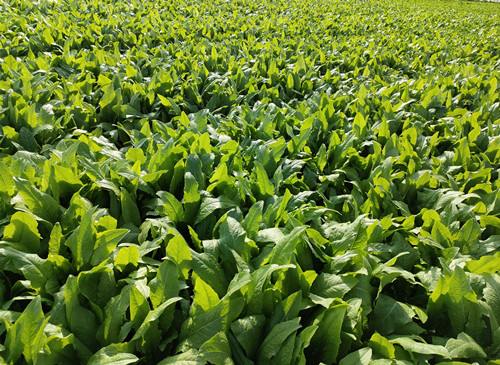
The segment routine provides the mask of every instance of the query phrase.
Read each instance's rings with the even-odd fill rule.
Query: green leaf
[[[195,349],[191,349],[176,355],[167,357],[158,363],[157,365],[171,365],[169,364],[176,365],[176,364],[183,365],[206,365],[206,360],[199,355]]]
[[[201,195],[199,191],[199,185],[194,175],[190,172],[186,170],[184,178],[184,191],[183,200],[186,220],[190,223],[194,222],[197,214],[201,199]]]
[[[306,230],[307,226],[299,226],[301,227],[296,227],[287,235],[278,241],[272,251],[270,260],[270,264],[283,265],[287,264],[290,260],[295,250],[297,244],[298,244],[302,237],[303,232]]]
[[[62,228],[59,222],[55,223],[54,225],[50,235],[49,244],[49,254],[52,255],[56,255],[60,254],[61,249],[63,245],[63,241],[64,237],[62,233]]]
[[[474,339],[465,333],[461,332],[457,337],[457,339],[449,339],[446,344],[446,349],[449,351],[451,358],[485,358],[488,356],[485,352],[477,343]]]
[[[216,334],[202,345],[199,350],[199,354],[204,358],[210,363],[217,364],[225,364],[230,365],[234,364],[231,354],[231,349],[226,335],[223,331]]]
[[[151,290],[150,297],[153,308],[155,309],[167,300],[178,295],[179,291],[178,280],[178,270],[176,264],[169,260],[164,260],[158,268],[156,276],[149,284]]]
[[[188,278],[188,273],[190,269],[191,253],[189,246],[184,238],[179,234],[174,233],[172,229],[172,231],[168,232],[174,235],[168,242],[166,248],[166,254],[170,257],[176,262],[178,267],[181,271],[184,278]]]
[[[193,271],[204,281],[211,286],[214,291],[221,297],[225,294],[229,284],[223,270],[218,263],[215,257],[209,254],[205,253],[198,253],[194,251],[191,251],[192,259],[192,263]]]
[[[231,300],[223,300],[215,307],[213,307],[207,311],[198,314],[193,318],[188,318],[183,324],[179,338],[181,342],[180,349],[185,350],[191,348],[197,349],[219,332],[226,332],[229,328],[231,324],[239,315],[243,309],[246,301],[242,298],[238,298]]]
[[[182,205],[175,197],[175,196],[168,192],[164,191],[161,191],[156,194],[161,198],[162,202],[163,200],[165,212],[168,218],[174,222],[182,222],[184,219],[184,211]]]
[[[340,276],[332,274],[324,273],[320,273],[316,278],[313,283],[311,287],[311,292],[321,297],[326,298],[341,298],[357,285],[358,281],[355,277],[349,276]]]
[[[418,332],[419,328],[417,324],[413,322],[413,317],[415,316],[415,312],[406,304],[399,302],[388,296],[381,294],[378,298],[375,305],[374,310],[371,316],[371,326],[377,329],[378,332],[383,335],[388,335],[394,333],[398,333],[400,329],[405,328],[409,324]]]
[[[7,333],[5,341],[5,346],[8,351],[7,362],[15,363],[19,358],[23,354],[27,362],[36,362],[37,355],[45,344],[46,338],[44,330],[49,318],[45,318],[41,304],[41,298],[37,295],[29,304],[13,325],[8,325],[7,329]]]
[[[9,225],[4,228],[3,239],[9,242],[9,245],[21,251],[31,253],[38,253],[40,249],[40,239],[42,238],[38,230],[38,223],[30,214],[22,212],[17,212],[12,215]]]
[[[174,297],[167,300],[161,304],[156,308],[148,313],[146,317],[141,325],[132,339],[132,341],[139,339],[144,336],[153,323],[158,320],[165,310],[171,305],[182,299],[182,298],[178,297]]]
[[[0,192],[7,193],[11,195],[14,188],[15,187],[14,176],[10,169],[6,164],[1,161],[0,162]]]
[[[296,332],[302,326],[299,324],[300,318],[295,318],[285,322],[279,323],[271,329],[270,333],[266,337],[259,348],[258,353],[258,361],[260,362],[273,361],[273,359],[278,352],[285,341],[288,337]]]
[[[68,325],[68,329],[86,346],[93,349],[96,347],[96,338],[97,328],[98,328],[95,314],[89,310],[80,305],[79,290],[77,280],[74,276],[70,275],[67,279],[63,296],[65,313],[65,319]]]
[[[394,345],[389,342],[386,338],[375,332],[370,339],[369,345],[375,353],[385,358],[394,359],[395,357],[395,350]]]
[[[472,273],[476,274],[495,273],[499,271],[500,265],[500,253],[497,252],[493,255],[482,256],[479,260],[471,260],[466,263],[466,268]]]
[[[104,341],[111,343],[118,343],[123,342],[127,334],[122,332],[123,324],[124,326],[127,311],[130,305],[130,296],[131,286],[125,286],[119,294],[110,299],[106,305],[104,312],[104,320],[101,326],[103,333]]]
[[[459,244],[469,246],[480,238],[481,234],[481,229],[479,224],[475,218],[471,218],[465,223],[458,233],[457,240]]]
[[[236,204],[223,196],[219,196],[221,197],[215,198],[207,197],[203,199],[198,214],[194,223],[195,225],[199,223],[212,214],[215,210],[220,209],[225,209],[232,208],[236,206]]]
[[[358,138],[363,137],[366,135],[367,124],[362,114],[358,112],[355,117],[352,125],[355,134]]]
[[[233,250],[239,255],[247,261],[250,257],[250,248],[245,241],[246,232],[241,225],[237,220],[231,217],[226,215],[224,220],[220,224],[219,228],[220,236],[220,244],[221,250],[225,250],[228,251]]]
[[[115,267],[120,271],[124,271],[128,265],[135,267],[138,265],[140,257],[139,250],[137,246],[127,246],[129,247],[124,247],[119,250],[114,262]]]
[[[476,295],[471,286],[465,272],[459,267],[457,267],[448,282],[449,287],[448,296],[449,299],[448,306],[449,315],[453,329],[458,333],[465,330],[467,323],[472,320],[471,316],[478,312]]]
[[[326,237],[332,242],[335,242],[333,249],[336,254],[341,254],[350,249],[352,250],[357,249],[363,249],[366,245],[368,236],[367,235],[367,225],[363,216],[358,216],[354,222],[350,223],[328,223],[324,225]]]
[[[253,315],[242,318],[235,321],[231,324],[231,330],[249,357],[253,357],[256,351],[261,343],[261,337],[263,333],[264,326],[266,322],[266,317],[261,314],[257,315]]]
[[[314,335],[318,328],[318,325],[312,325],[303,329],[300,333],[296,338],[296,342],[294,351],[293,360],[297,361],[298,364],[305,365],[307,360],[304,351],[309,345]]]
[[[93,215],[96,209],[97,208],[93,208],[84,214],[79,225],[68,238],[65,243],[70,249],[72,253],[75,266],[78,270],[88,263],[92,256],[94,248],[96,231],[93,224]]]
[[[142,164],[144,164],[147,160],[146,156],[144,155],[144,151],[140,148],[131,148],[126,152],[125,157],[135,163],[137,161],[138,161]]]
[[[340,360],[339,365],[366,365],[370,364],[372,357],[372,349],[368,348],[365,347],[351,353],[342,359]]]
[[[246,232],[249,237],[253,237],[259,231],[259,227],[262,220],[264,203],[262,200],[258,202],[254,203],[241,223]]]
[[[442,346],[438,345],[434,345],[423,342],[418,342],[413,339],[409,337],[405,337],[391,336],[389,340],[391,343],[400,345],[402,347],[407,351],[411,353],[423,354],[430,355],[437,355],[441,356],[445,358],[450,358],[450,354],[446,348]]]
[[[130,293],[130,318],[133,326],[136,331],[143,322],[147,315],[150,311],[150,307],[147,299],[140,290],[135,287],[132,287]]]
[[[82,183],[75,174],[72,169],[63,166],[52,164],[52,168],[54,171],[54,182],[58,185],[59,191],[61,195],[68,195],[73,193],[79,190],[83,185]]]
[[[274,187],[267,175],[267,173],[262,165],[257,161],[254,162],[255,168],[255,173],[256,177],[255,177],[259,192],[263,197],[268,196],[272,196],[274,193]]]
[[[108,259],[111,253],[125,236],[129,233],[129,229],[108,229],[104,231],[97,233],[97,236],[95,244],[95,248],[92,254],[91,260],[91,264],[95,266]]]
[[[202,311],[207,311],[211,308],[216,307],[220,300],[216,292],[206,283],[200,278],[196,278],[194,289],[194,295],[193,302],[199,306],[204,310]]]
[[[37,254],[28,254],[17,250],[11,247],[0,247],[0,266],[4,270],[8,270],[12,272],[22,274],[30,283],[31,288],[37,292],[52,292],[52,290],[56,291],[58,287],[56,273],[52,264],[50,261],[42,259]]]
[[[336,361],[340,346],[342,341],[340,336],[345,314],[348,306],[347,304],[338,304],[327,309],[319,316],[315,319],[314,324],[319,326],[311,340],[310,347],[315,354],[315,360],[327,363],[333,363]]]
[[[142,222],[139,210],[136,203],[130,194],[126,189],[122,188],[121,191],[121,206],[123,218],[125,223],[131,223],[137,227],[139,227]]]
[[[47,194],[43,193],[32,185],[30,182],[22,178],[14,177],[15,184],[19,192],[30,211],[37,216],[49,222],[54,223],[56,222],[59,216],[59,204],[54,198]]]
[[[135,363],[140,359],[131,353],[122,352],[128,348],[127,344],[112,344],[102,348],[93,355],[88,361],[88,365],[101,365],[110,364],[125,365]]]
[[[497,321],[500,323],[500,276],[497,274],[486,274],[485,276],[486,286],[483,293],[484,299],[493,311]]]

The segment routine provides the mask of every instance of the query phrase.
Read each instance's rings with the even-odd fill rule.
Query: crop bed
[[[500,363],[500,87],[500,8],[495,4],[450,1],[220,0],[121,0],[3,0],[0,7],[0,364],[317,364],[366,365]]]

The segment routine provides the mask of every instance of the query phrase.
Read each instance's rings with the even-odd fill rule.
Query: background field
[[[500,5],[453,1],[269,1],[265,0],[203,1],[15,1],[0,1],[0,363],[15,364],[154,364],[456,364],[500,364],[500,87]]]

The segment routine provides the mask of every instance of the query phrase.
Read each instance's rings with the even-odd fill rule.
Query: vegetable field
[[[500,365],[500,5],[453,1],[289,0],[4,0],[0,2],[0,356],[0,364],[335,364],[346,365],[465,364]]]

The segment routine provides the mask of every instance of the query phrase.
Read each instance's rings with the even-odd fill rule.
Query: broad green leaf
[[[395,349],[393,345],[384,337],[377,333],[374,333],[370,339],[369,344],[370,348],[378,355],[383,356],[384,358],[395,359]]]
[[[107,305],[110,299],[118,293],[118,289],[113,269],[105,266],[97,266],[88,271],[80,272],[77,279],[80,294],[87,298],[91,305],[94,305],[93,310],[98,312]],[[98,311],[96,307],[100,308]]]
[[[129,229],[108,229],[104,231],[97,233],[95,245],[95,248],[92,254],[91,260],[91,264],[95,266],[108,259],[111,253],[125,236],[129,233]]]
[[[173,236],[168,242],[165,250],[167,255],[173,259],[176,263],[182,274],[184,278],[187,278],[190,267],[191,256],[191,252],[189,246],[185,240],[182,236],[171,231]]]
[[[367,226],[363,216],[359,216],[353,223],[329,223],[324,225],[325,233],[330,242],[335,242],[333,249],[336,254],[341,254],[350,249],[352,250],[357,249],[363,249],[367,242]]]
[[[400,345],[402,347],[407,351],[411,353],[414,353],[430,355],[437,355],[441,356],[445,358],[450,358],[450,353],[445,347],[437,345],[429,344],[422,342],[417,341],[409,337],[405,337],[391,336],[390,341],[391,343]]]
[[[78,270],[88,263],[92,256],[94,248],[96,231],[93,224],[93,215],[95,212],[96,208],[93,208],[85,213],[82,218],[80,224],[73,232],[66,241],[65,243],[70,249],[73,255],[74,264]]]
[[[485,358],[488,356],[481,347],[477,343],[474,339],[465,333],[461,332],[457,337],[457,339],[449,339],[446,344],[446,348],[449,352],[452,358]]]
[[[235,321],[231,324],[231,330],[249,357],[253,357],[257,349],[261,343],[261,338],[265,323],[266,323],[266,316],[259,314],[261,315],[254,315],[242,318]]]
[[[109,300],[104,310],[104,320],[101,326],[104,340],[110,343],[119,343],[124,341],[127,334],[122,332],[123,324],[124,326],[127,311],[130,306],[130,295],[131,287],[127,286],[122,289],[120,293]]]
[[[302,365],[306,364],[307,359],[304,353],[304,349],[306,349],[310,344],[311,340],[318,328],[318,325],[312,325],[303,329],[296,338],[293,360],[297,361],[298,364]]]
[[[130,317],[133,327],[137,330],[138,328],[143,322],[147,315],[150,311],[150,307],[147,299],[140,290],[135,287],[132,287],[130,293]]]
[[[259,162],[256,161],[254,162],[255,166],[255,177],[258,188],[259,193],[264,197],[275,194],[274,193],[274,187],[267,175],[267,173],[264,168]]]
[[[139,228],[142,222],[139,210],[136,203],[129,192],[123,188],[121,190],[121,207],[122,211],[123,219],[125,223],[131,223]]]
[[[194,223],[195,225],[201,222],[210,215],[217,209],[225,209],[232,208],[236,206],[236,204],[223,196],[219,196],[221,197],[215,198],[207,197],[203,199],[199,210],[198,214]]]
[[[493,311],[496,318],[497,322],[500,321],[500,278],[498,274],[486,274],[485,276],[486,286],[483,293],[486,303],[490,306]]]
[[[216,292],[206,283],[200,278],[196,278],[194,289],[194,295],[193,302],[199,306],[204,310],[202,311],[207,311],[211,308],[216,307],[220,300]]]
[[[142,164],[146,162],[147,160],[143,150],[140,148],[131,148],[126,152],[125,157],[128,159],[134,162],[138,161]]]
[[[481,229],[479,224],[475,218],[470,218],[464,225],[460,230],[457,236],[457,239],[460,244],[469,246],[473,243],[480,237],[481,233]]]
[[[205,282],[210,285],[217,294],[220,297],[224,296],[228,287],[228,281],[222,269],[218,263],[215,257],[209,254],[205,253],[198,253],[194,251],[191,251],[193,271]]]
[[[388,335],[394,333],[399,333],[400,330],[406,326],[410,325],[418,334],[419,328],[417,324],[413,322],[413,317],[415,316],[415,312],[406,304],[399,302],[388,296],[381,294],[378,298],[375,305],[374,310],[371,316],[372,320],[371,324],[381,335]]]
[[[44,316],[41,304],[41,298],[37,295],[29,304],[13,325],[7,326],[7,333],[5,341],[5,346],[8,351],[7,361],[14,363],[19,359],[22,353],[27,362],[35,362],[38,354],[45,344],[46,337],[43,331],[49,319]]]
[[[193,223],[195,220],[197,214],[201,199],[201,195],[199,191],[199,185],[196,179],[191,172],[187,171],[186,170],[184,178],[184,191],[183,200],[185,213],[185,217],[188,222]]]
[[[49,261],[41,258],[35,254],[28,254],[17,250],[11,247],[4,247],[0,246],[0,266],[3,270],[7,270],[17,274],[22,274],[25,279],[29,280],[31,288],[35,290],[36,293],[42,293],[48,291],[50,294],[56,292],[58,287],[57,279],[53,264]]]
[[[175,197],[175,196],[170,193],[165,191],[161,191],[156,194],[160,197],[164,204],[164,209],[166,214],[168,218],[174,222],[180,222],[184,220],[184,211],[182,205]]]
[[[465,272],[458,266],[449,280],[449,290],[448,294],[449,298],[448,307],[449,315],[453,329],[458,333],[461,329],[463,331],[466,327],[469,321],[471,321],[473,316],[478,313],[476,294],[472,289],[468,278],[467,277]]]
[[[182,326],[179,338],[181,342],[180,349],[185,351],[190,348],[199,348],[207,341],[219,332],[226,332],[229,328],[231,324],[239,315],[243,309],[245,302],[243,298],[239,298],[232,300],[223,300],[215,307],[213,307],[207,311],[197,314],[196,317],[187,319]]]
[[[49,254],[52,255],[57,255],[60,253],[61,249],[63,246],[63,237],[61,224],[58,222],[54,225],[50,235],[49,244]]]
[[[353,288],[355,287],[358,281],[355,277],[349,276],[340,276],[332,274],[324,273],[320,273],[316,278],[312,284],[311,288],[311,292],[321,297],[326,298],[342,298],[346,294]]]
[[[149,284],[151,290],[150,295],[150,299],[154,310],[167,300],[178,295],[179,290],[178,281],[178,272],[177,265],[173,262],[169,260],[164,260],[158,268],[156,276]]]
[[[22,212],[16,212],[11,217],[9,225],[6,226],[3,233],[3,239],[8,242],[12,247],[24,252],[33,253],[38,253],[40,248],[40,239],[42,238],[38,230],[38,223],[30,214]]]
[[[119,250],[114,262],[115,267],[120,271],[124,271],[128,265],[135,267],[138,265],[140,257],[139,250],[137,246],[128,246],[122,248]]]
[[[113,364],[124,365],[136,363],[140,359],[131,353],[127,353],[122,350],[126,350],[127,344],[120,345],[116,344],[113,344],[102,348],[92,356],[89,360],[88,365],[98,365]],[[124,346],[124,349],[120,348]]]
[[[371,363],[372,355],[372,349],[368,348],[365,347],[351,353],[342,359],[340,360],[339,365],[367,365]]]
[[[319,326],[311,340],[310,348],[314,351],[316,360],[328,363],[333,363],[336,361],[340,345],[342,341],[340,336],[346,310],[348,306],[347,304],[339,304],[333,306],[326,310],[316,318],[314,324]]]
[[[275,356],[278,352],[283,344],[289,336],[297,331],[302,326],[299,324],[300,318],[296,318],[289,321],[283,322],[278,324],[272,328],[270,332],[263,341],[258,350],[258,362],[272,361]]]
[[[234,363],[232,357],[231,350],[226,334],[223,332],[219,332],[207,341],[201,346],[199,350],[199,354],[204,358],[211,363],[216,364],[222,364],[233,365]]]
[[[262,200],[252,205],[244,219],[241,223],[246,232],[249,237],[253,237],[259,231],[259,227],[262,220],[262,216],[264,204]]]
[[[14,177],[13,173],[11,171],[7,165],[1,161],[0,162],[0,192],[7,193],[12,196],[12,192],[15,186]]]
[[[287,264],[290,260],[301,237],[307,226],[300,226],[300,227],[296,227],[287,235],[278,241],[271,254],[270,264],[283,265]]]
[[[500,253],[496,253],[495,255],[482,256],[479,260],[471,260],[466,263],[466,267],[470,272],[475,274],[494,273],[498,272],[500,267]]]
[[[37,216],[52,223],[56,222],[59,216],[59,205],[54,198],[47,194],[43,193],[35,187],[28,181],[22,178],[14,177],[15,184],[19,192],[30,211]]]
[[[70,168],[54,164],[51,165],[54,171],[54,180],[57,185],[58,183],[58,188],[61,195],[68,195],[73,193],[79,190],[83,186],[82,182],[78,179],[77,175]]]
[[[157,321],[159,318],[167,308],[176,302],[183,298],[178,297],[174,297],[167,300],[161,304],[156,308],[148,313],[141,325],[132,339],[132,341],[139,339],[144,336],[147,330],[149,329],[153,322]]]
[[[206,360],[199,355],[197,350],[191,349],[176,355],[167,357],[158,363],[157,365],[168,365],[172,364],[172,365],[176,364],[183,365],[206,365]]]
[[[68,329],[72,331],[79,340],[83,342],[84,345],[90,348],[95,348],[96,344],[96,335],[98,326],[95,314],[86,308],[82,307],[80,302],[79,289],[77,280],[74,276],[70,275],[66,282],[64,292],[64,301],[65,319],[68,324]]]
[[[230,216],[226,216],[219,226],[220,240],[219,238],[221,250],[229,251],[233,250],[246,261],[250,258],[250,247],[245,240],[246,236],[246,232],[238,221]]]

